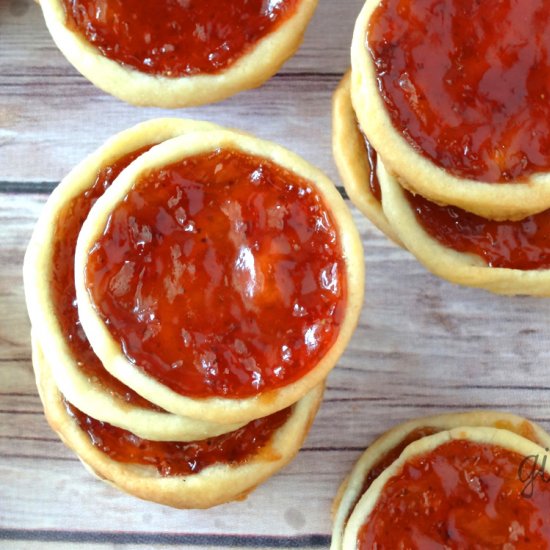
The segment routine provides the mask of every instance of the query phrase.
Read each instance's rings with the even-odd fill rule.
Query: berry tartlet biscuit
[[[550,209],[517,221],[499,221],[487,219],[454,206],[437,204],[402,187],[397,177],[392,175],[360,130],[350,98],[348,72],[333,95],[333,147],[335,160],[350,199],[368,218],[392,240],[405,247],[431,272],[454,283],[486,289],[496,293],[512,295],[516,294],[550,296]]]
[[[258,86],[271,77],[299,46],[306,28],[316,8],[317,0],[279,0],[275,2],[262,0],[159,0],[40,0],[46,23],[58,47],[73,66],[98,87],[121,99],[134,104],[174,108],[199,105],[219,101],[243,90]]]
[[[215,130],[168,140],[137,158],[96,202],[80,231],[75,258],[75,275],[80,322],[94,350],[109,373],[158,406],[173,413],[214,422],[243,422],[287,408],[324,380],[340,356],[356,326],[363,298],[364,270],[361,242],[346,205],[332,183],[318,170],[280,146],[234,132]]]
[[[534,423],[510,414],[488,411],[475,411],[468,413],[449,414],[418,419],[399,425],[375,441],[362,456],[342,485],[335,502],[332,550],[364,548],[424,547],[427,543],[454,548],[479,547],[504,547],[531,543],[535,547],[545,548],[550,538],[550,523],[545,511],[550,503],[550,487],[546,481],[549,471],[546,458],[550,444],[550,436]]]
[[[325,378],[338,361],[356,326],[363,301],[364,265],[361,241],[343,199],[328,178],[299,157],[276,145],[208,123],[175,119],[160,119],[142,123],[113,137],[71,171],[51,195],[38,222],[26,252],[24,268],[25,293],[32,326],[33,362],[37,384],[50,425],[90,470],[117,487],[140,498],[180,508],[205,508],[243,497],[294,458],[305,438],[322,399]]]
[[[119,489],[139,498],[178,508],[207,508],[234,500],[240,500],[293,459],[302,445],[321,402],[323,391],[322,385],[312,390],[296,404],[265,418],[257,419],[232,432],[206,439],[190,441],[150,441],[125,430],[97,420],[80,411],[60,393],[39,349],[35,347],[33,351],[33,362],[40,394],[48,422],[66,445],[72,449],[87,468],[98,477]]]
[[[453,205],[490,219],[520,219],[550,208],[550,107],[547,82],[550,75],[550,43],[546,29],[550,18],[550,8],[544,0],[517,0],[497,4],[467,0],[434,0],[423,2],[392,0],[367,0],[356,22],[352,46],[352,100],[362,129],[384,162],[387,169],[404,187],[434,202]],[[499,25],[491,25],[486,21],[499,21]]]

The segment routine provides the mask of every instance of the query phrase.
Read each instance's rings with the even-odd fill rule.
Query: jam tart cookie
[[[367,449],[341,487],[335,503],[337,507],[331,549],[387,547],[389,536],[406,547],[415,547],[428,540],[454,548],[489,547],[491,542],[499,547],[506,547],[505,543],[548,539],[549,524],[539,521],[550,496],[547,483],[539,483],[536,478],[546,473],[546,455],[550,437],[538,426],[518,416],[488,411],[475,411],[470,413],[450,414],[418,419],[398,426],[385,434]],[[540,489],[533,507],[529,499]],[[519,529],[510,529],[517,518]],[[404,518],[403,510],[410,511]]]
[[[255,420],[233,432],[204,440],[187,442],[183,441],[161,442],[142,439],[127,431],[96,420],[81,412],[60,393],[39,349],[35,347],[33,351],[33,361],[40,394],[48,421],[66,445],[74,451],[86,467],[98,477],[119,489],[139,498],[178,508],[206,508],[242,498],[291,461],[303,443],[322,399],[323,387],[314,388],[296,404],[265,418]]]
[[[550,486],[547,481],[550,471],[550,465],[543,459],[548,452],[538,445],[511,432],[492,428],[466,427],[438,433],[415,442],[406,448],[398,459],[374,481],[355,508],[344,531],[343,548],[357,550],[375,548],[420,547],[428,541],[435,546],[457,548],[505,548],[516,547],[546,548],[550,539],[550,520],[548,516],[550,501]]]
[[[352,46],[352,99],[361,127],[391,173],[401,185],[437,203],[450,204],[490,219],[521,219],[550,208],[550,110],[547,81],[550,76],[550,44],[546,30],[550,17],[550,6],[541,0],[516,0],[500,4],[495,13],[493,3],[453,0],[421,2],[394,0],[367,0],[356,22]],[[484,22],[500,20],[498,27]]]
[[[240,424],[230,425],[204,421],[170,414],[149,402],[108,373],[93,352],[81,327],[77,309],[74,279],[74,254],[78,233],[93,203],[132,160],[151,147],[165,140],[191,131],[195,133],[219,128],[213,124],[175,119],[157,119],[140,124],[113,137],[71,171],[54,191],[44,207],[26,252],[24,267],[25,294],[35,339],[45,362],[49,364],[56,384],[71,403],[87,414],[97,419],[125,429],[147,439],[159,440],[192,439],[214,436],[238,428]]]
[[[411,443],[441,432],[467,427],[482,427],[503,430],[517,435],[534,443],[544,450],[550,447],[550,436],[538,425],[522,417],[502,412],[480,410],[464,413],[453,413],[415,419],[396,426],[377,439],[362,455],[340,487],[333,506],[333,526],[331,550],[342,550],[343,535],[351,515],[360,500],[379,476],[394,463]]]
[[[346,205],[330,180],[302,159],[277,145],[230,131],[210,131],[166,141],[137,158],[96,202],[80,231],[75,256],[75,276],[80,320],[92,347],[108,371],[150,401],[172,413],[219,423],[243,422],[271,414],[294,403],[322,381],[337,362],[356,326],[363,299],[364,266],[361,242]]]
[[[377,154],[362,132],[353,109],[350,94],[351,71],[347,71],[333,95],[332,124],[333,156],[346,191],[350,199],[354,204],[375,226],[396,243],[401,244],[396,233],[389,223],[383,212],[381,201],[381,191],[376,172]]]
[[[258,86],[275,74],[283,63],[296,52],[318,0],[283,0],[275,2],[260,0],[233,0],[229,3],[219,0],[126,0],[122,2],[111,0],[40,0],[46,23],[55,42],[70,63],[95,85],[118,98],[133,104],[174,108],[200,105],[219,101],[244,90]]]
[[[382,204],[386,217],[407,249],[428,269],[435,274],[454,283],[486,289],[499,294],[513,295],[517,294],[550,296],[550,243],[548,239],[550,228],[550,209],[517,221],[499,221],[489,220],[456,207],[436,204],[418,194],[414,195],[399,185],[396,179],[389,174],[383,163],[379,163],[378,174],[383,196]]]

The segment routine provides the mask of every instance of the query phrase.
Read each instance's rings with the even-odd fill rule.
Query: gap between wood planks
[[[330,543],[330,536],[315,534],[290,537],[243,535],[183,534],[108,532],[51,530],[17,529],[0,529],[0,540],[53,542],[100,543],[148,545],[161,545],[179,546],[183,544],[208,547],[210,548],[223,546],[229,548],[326,548]]]

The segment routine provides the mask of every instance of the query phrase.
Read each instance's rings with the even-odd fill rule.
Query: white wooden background
[[[525,415],[550,429],[549,300],[497,297],[482,291],[455,287],[428,274],[408,253],[395,247],[353,209],[366,249],[367,275],[366,300],[357,333],[329,380],[325,401],[302,452],[291,465],[245,500],[206,511],[179,511],[131,498],[92,478],[47,426],[35,389],[30,362],[29,324],[25,310],[21,276],[23,253],[34,223],[49,192],[70,168],[114,133],[148,118],[169,115],[202,119],[241,128],[291,148],[324,170],[340,185],[331,156],[330,113],[332,92],[347,66],[353,22],[362,4],[361,0],[321,0],[300,52],[266,85],[213,106],[171,112],[130,107],[100,92],[75,72],[56,49],[45,28],[38,5],[30,0],[0,0],[0,548],[51,549],[163,548],[167,547],[210,548],[328,547],[331,527],[330,505],[339,483],[365,446],[379,433],[410,417],[487,406]]]

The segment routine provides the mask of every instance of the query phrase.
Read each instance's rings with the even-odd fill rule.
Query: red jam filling
[[[348,519],[362,496],[372,484],[401,454],[408,445],[420,439],[438,432],[439,430],[427,427],[422,427],[414,430],[407,434],[405,438],[383,455],[380,458],[371,468],[367,473],[364,479],[362,489],[358,494],[352,506],[350,506],[347,518]]]
[[[474,254],[484,259],[489,267],[508,268],[523,270],[550,269],[550,210],[516,221],[496,221],[486,219],[453,206],[441,206],[431,202],[419,195],[413,195],[405,190],[407,199],[414,210],[418,221],[428,234],[443,245],[459,252]]]
[[[396,461],[408,445],[425,437],[432,435],[441,431],[439,428],[427,427],[419,427],[410,432],[396,445],[380,457],[367,473],[364,479],[362,488],[349,512],[348,519],[356,505],[362,496],[379,476]],[[494,423],[494,428],[504,429],[520,435],[542,446],[542,444],[538,439],[532,424],[527,421],[523,421],[519,426],[508,421],[501,420]]]
[[[158,409],[108,373],[93,351],[81,326],[78,314],[74,275],[74,255],[79,232],[92,206],[125,167],[151,146],[147,146],[124,156],[99,172],[92,186],[65,206],[59,214],[55,230],[52,264],[51,286],[56,316],[69,347],[78,366],[90,380],[98,381],[111,394],[133,405],[151,409]]]
[[[196,474],[211,465],[218,464],[237,465],[256,455],[268,445],[273,435],[289,418],[292,409],[288,408],[266,417],[255,420],[235,431],[208,439],[190,442],[164,442],[145,440],[127,431],[89,417],[65,401],[66,410],[75,420],[88,437],[93,445],[115,461],[128,464],[137,464],[155,467],[160,475],[164,477]]]
[[[382,456],[372,467],[365,478],[361,494],[364,494],[373,482],[389,467],[397,460],[405,448],[410,444],[425,437],[432,435],[440,431],[438,429],[427,427],[421,427],[412,431],[404,437],[402,441]]]
[[[544,456],[532,457],[531,461],[518,454],[493,445],[480,444],[462,440],[455,440],[442,445],[427,454],[408,461],[401,472],[387,482],[372,513],[360,530],[357,548],[366,550],[398,548],[501,549],[505,548],[541,550],[550,548],[550,479],[543,469]]]
[[[382,0],[369,22],[367,47],[374,61],[380,91],[395,128],[418,150],[437,165],[457,176],[487,182],[502,182],[525,179],[533,173],[547,171],[550,167],[550,106],[549,95],[550,67],[550,9],[547,0],[421,0]]]
[[[376,198],[379,203],[382,199],[380,185],[377,174],[377,153],[370,143],[360,126],[358,121],[356,121],[356,125],[359,139],[364,146],[364,150],[366,155],[369,168],[369,188],[372,195]]]
[[[274,31],[295,12],[300,0],[172,0],[63,0],[68,28],[81,34],[106,57],[149,74],[177,77],[206,73],[211,74],[219,72],[229,67],[249,51],[263,38]]]
[[[250,397],[294,382],[310,371],[336,341],[344,315],[346,296],[345,265],[335,223],[310,183],[266,160],[229,150],[221,150],[188,158],[142,177],[110,216],[104,233],[90,251],[86,273],[87,284],[93,303],[129,360],[166,386],[183,395],[197,397],[220,396],[231,398]]]

